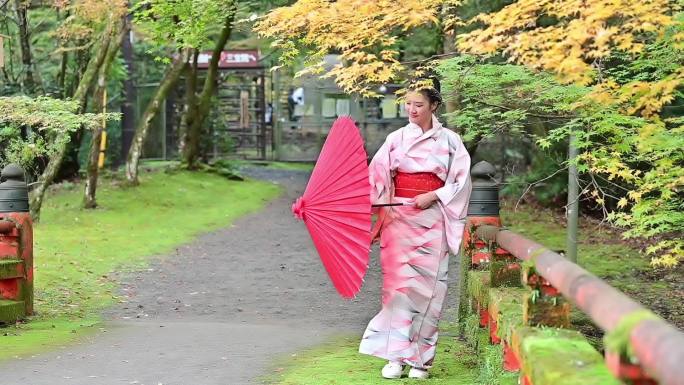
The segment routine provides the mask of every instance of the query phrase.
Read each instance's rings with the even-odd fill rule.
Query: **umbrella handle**
[[[389,203],[387,204],[375,204],[370,206],[373,207],[380,207],[397,206],[403,206],[408,204],[402,203]]]

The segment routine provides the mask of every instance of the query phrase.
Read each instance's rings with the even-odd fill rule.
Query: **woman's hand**
[[[438,200],[437,194],[433,191],[418,195],[414,199],[414,206],[421,209],[425,209],[431,206],[434,202]]]

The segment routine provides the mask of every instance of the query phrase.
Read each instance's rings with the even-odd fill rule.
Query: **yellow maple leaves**
[[[338,53],[344,65],[335,67],[322,75],[334,78],[347,93],[357,92],[366,95],[372,93],[370,85],[393,81],[405,68],[398,60],[400,54],[396,49],[397,36],[419,26],[438,22],[438,7],[445,2],[441,0],[408,0],[400,2],[389,0],[368,1],[362,0],[341,0],[333,2],[322,0],[300,0],[291,6],[277,8],[257,23],[255,29],[261,36],[275,39],[274,47],[283,50],[286,57],[293,57],[305,50],[312,52],[305,64],[306,69],[299,74],[324,72],[322,59],[325,54]]]
[[[672,4],[667,0],[618,0],[606,1],[562,0],[556,1],[520,0],[495,13],[479,15],[476,20],[487,25],[460,37],[459,48],[479,55],[502,51],[514,61],[533,67],[557,73],[562,81],[586,85],[595,82],[597,74],[594,62],[608,56],[613,49],[634,53],[641,51],[643,47],[638,34],[656,33],[674,21],[671,16]]]

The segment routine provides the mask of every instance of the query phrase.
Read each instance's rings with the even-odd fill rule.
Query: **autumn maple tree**
[[[417,73],[414,66],[401,62],[396,41],[416,28],[429,25],[440,29],[445,36],[456,33],[452,49],[461,53],[476,55],[482,62],[498,56],[541,74],[548,73],[554,75],[559,85],[566,84],[584,88],[564,112],[573,123],[537,139],[542,147],[567,139],[571,130],[577,135],[581,154],[574,161],[583,173],[599,175],[620,187],[617,208],[608,216],[615,223],[626,228],[625,236],[655,237],[656,241],[648,250],[655,265],[675,266],[684,258],[684,242],[680,237],[684,222],[684,174],[682,149],[683,117],[664,114],[662,109],[681,95],[684,72],[681,2],[669,0],[634,0],[602,1],[560,0],[554,1],[518,0],[495,11],[466,16],[462,9],[469,1],[428,0],[414,1],[301,0],[290,6],[277,8],[265,16],[255,27],[261,36],[273,39],[273,46],[280,50],[283,64],[293,64],[298,57],[306,57],[302,73],[314,73],[333,78],[346,92],[372,96],[376,84],[399,81]],[[340,55],[341,64],[325,73],[321,58],[332,52]],[[605,203],[606,195],[598,186],[584,190],[600,204]],[[426,61],[423,66],[437,65]],[[472,76],[467,70],[462,76]]]

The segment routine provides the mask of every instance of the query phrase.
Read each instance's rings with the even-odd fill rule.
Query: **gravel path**
[[[146,271],[120,277],[122,292],[126,302],[106,311],[104,329],[76,345],[27,359],[0,364],[3,385],[116,385],[120,384],[169,385],[237,385],[258,383],[257,378],[272,369],[273,360],[309,346],[318,344],[335,335],[360,335],[368,321],[379,309],[381,275],[375,250],[362,292],[352,301],[341,300],[331,285],[302,222],[295,220],[290,213],[291,202],[303,192],[309,173],[303,172],[256,168],[244,170],[247,175],[284,185],[286,193],[258,213],[241,218],[230,227],[201,236],[195,242],[178,248],[173,254],[156,258]]]

